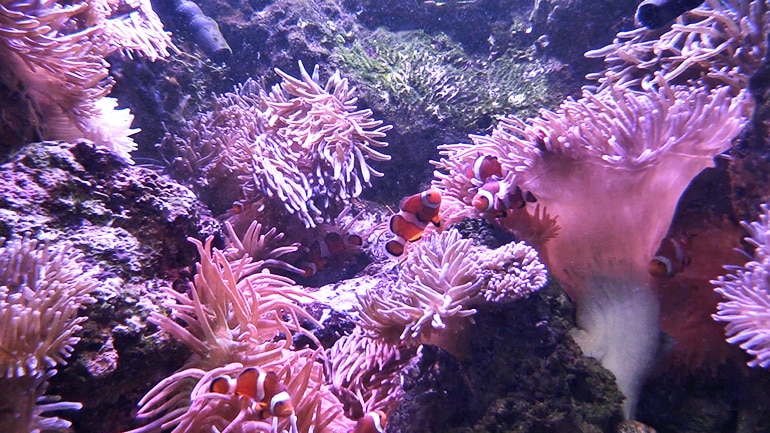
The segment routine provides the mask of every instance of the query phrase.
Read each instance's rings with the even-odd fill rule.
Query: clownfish
[[[356,234],[343,235],[335,232],[330,232],[324,237],[325,249],[329,256],[332,256],[340,254],[351,248],[359,247],[363,245],[363,238]]]
[[[523,208],[527,202],[537,202],[536,198],[528,190],[525,194],[519,186],[515,187],[513,191],[507,191],[507,185],[501,181],[495,180],[489,180],[482,186],[478,190],[472,201],[473,207],[482,212],[492,211],[500,214],[504,217],[508,210],[514,210]]]
[[[650,274],[656,277],[671,277],[683,271],[691,262],[691,258],[688,253],[689,239],[687,235],[678,235],[680,236],[667,237],[662,240],[658,249],[648,265],[648,270]]]
[[[471,179],[475,179],[481,183],[485,183],[491,178],[499,179],[503,177],[502,167],[497,158],[497,157],[487,155],[477,157],[473,164],[468,166],[466,170],[466,176]]]
[[[380,410],[376,410],[367,413],[361,418],[358,421],[353,429],[349,430],[349,433],[383,433],[386,425],[387,418],[385,413]]]
[[[280,380],[275,372],[269,371],[264,371],[254,368],[247,368],[238,375],[237,380],[225,375],[216,377],[210,384],[209,391],[214,393],[235,395],[247,397],[253,400],[255,411],[261,420],[272,416],[278,418],[291,417],[292,423],[296,424],[293,405],[286,387]],[[274,424],[278,423],[275,419]]]
[[[231,210],[232,214],[237,215],[243,213],[244,210],[246,205],[244,201],[242,200],[237,200],[233,202],[233,203],[230,210]]]
[[[441,192],[435,189],[430,189],[420,193],[404,198],[399,205],[400,211],[391,217],[389,224],[389,229],[396,237],[385,244],[386,251],[390,254],[397,257],[403,254],[406,242],[413,242],[421,238],[424,230],[429,222],[439,227],[439,210],[441,202]]]
[[[337,256],[351,250],[363,246],[363,238],[356,234],[350,234],[344,235],[333,231],[327,233],[323,238],[314,240],[311,245],[305,263],[300,267],[304,270],[303,277],[311,277],[328,264],[330,258]]]

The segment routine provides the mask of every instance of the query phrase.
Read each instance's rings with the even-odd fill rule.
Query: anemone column
[[[658,334],[658,302],[650,286],[647,264],[670,224],[679,198],[692,179],[702,170],[713,165],[713,158],[726,149],[745,122],[746,99],[743,91],[736,96],[726,86],[712,91],[693,87],[670,88],[659,76],[653,89],[641,93],[617,86],[594,94],[587,92],[578,101],[567,99],[556,112],[543,111],[540,117],[526,123],[510,118],[501,123],[491,138],[509,150],[503,164],[511,183],[532,192],[551,214],[557,216],[560,234],[548,243],[546,256],[549,267],[576,303],[578,331],[574,334],[585,353],[598,359],[616,375],[618,385],[627,398],[624,404],[625,416],[633,418],[639,390],[657,348]]]

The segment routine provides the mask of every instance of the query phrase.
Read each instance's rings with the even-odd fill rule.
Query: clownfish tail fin
[[[222,375],[224,376],[219,376],[214,379],[209,386],[209,392],[221,394],[231,394],[235,392],[235,382],[232,378]]]
[[[404,242],[397,238],[398,239],[393,239],[388,241],[385,245],[385,251],[390,255],[394,257],[400,257],[404,252],[405,246]]]

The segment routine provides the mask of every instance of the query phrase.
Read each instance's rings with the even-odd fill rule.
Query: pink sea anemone
[[[743,224],[750,234],[746,241],[755,246],[754,259],[741,267],[730,267],[735,272],[721,277],[711,282],[716,286],[715,291],[725,299],[718,304],[718,312],[712,316],[717,321],[727,323],[725,330],[727,337],[727,342],[738,345],[753,357],[747,364],[752,367],[770,368],[770,253],[768,241],[770,237],[770,207],[762,204],[762,214],[759,221]]]
[[[168,33],[164,32],[160,20],[153,11],[149,0],[128,1],[116,0],[112,1],[96,0],[34,2],[10,0],[0,3],[0,70],[2,79],[8,87],[18,91],[23,102],[15,108],[25,111],[40,138],[70,140],[85,138],[110,149],[122,158],[130,161],[130,153],[136,146],[130,136],[139,130],[130,128],[134,116],[126,109],[116,110],[117,100],[106,97],[114,83],[110,76],[106,57],[115,53],[130,55],[135,54],[154,60],[168,55],[173,46]]]

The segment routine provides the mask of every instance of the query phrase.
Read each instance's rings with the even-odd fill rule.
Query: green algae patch
[[[419,30],[394,33],[378,28],[368,39],[358,41],[348,48],[339,48],[335,54],[335,61],[346,75],[360,86],[367,103],[390,119],[404,131],[436,123],[463,132],[477,132],[491,126],[496,116],[514,114],[522,117],[533,116],[539,108],[555,106],[561,100],[572,83],[563,64],[536,53],[534,48],[522,49],[509,48],[495,57],[480,58],[467,55],[460,45],[442,33],[431,35]]]

